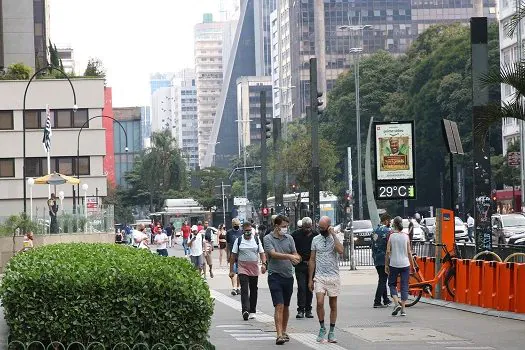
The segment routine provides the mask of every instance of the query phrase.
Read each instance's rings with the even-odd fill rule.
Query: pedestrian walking
[[[312,304],[313,294],[308,285],[309,279],[308,266],[311,254],[312,241],[318,232],[313,229],[313,224],[311,218],[306,217],[299,221],[301,224],[299,229],[292,233],[292,235],[298,253],[301,257],[302,260],[299,264],[295,265],[295,275],[297,283],[297,319],[309,318],[313,318],[312,309]]]
[[[231,261],[237,261],[237,267],[241,290],[240,292],[241,296],[242,314],[243,319],[246,320],[255,318],[258,295],[259,257],[262,263],[260,271],[263,275],[266,271],[266,257],[261,243],[258,237],[253,234],[251,223],[243,223],[243,235],[237,239],[232,248]],[[230,265],[230,277],[234,277],[233,262]]]
[[[33,242],[34,238],[33,233],[31,230],[30,232],[28,232],[24,235],[23,246],[21,250],[18,252],[25,252],[29,250],[33,249],[34,245]]]
[[[203,230],[200,231],[204,238],[204,252],[203,271],[205,279],[206,277],[206,272],[208,266],[209,272],[211,278],[215,277],[214,276],[213,271],[213,259],[212,254],[213,250],[212,229],[208,227],[208,223],[206,220],[204,223]]]
[[[315,292],[317,304],[316,308],[320,326],[319,333],[317,339],[318,342],[324,342],[324,338],[326,334],[324,302],[326,296],[328,296],[330,309],[330,326],[327,339],[329,343],[336,343],[335,328],[337,317],[337,297],[339,296],[341,287],[338,262],[338,254],[343,254],[343,246],[337,237],[334,229],[331,225],[331,219],[326,216],[322,216],[319,222],[319,228],[320,234],[313,238],[309,266],[309,289]]]
[[[289,318],[289,307],[293,291],[294,277],[294,270],[293,266],[301,262],[301,256],[297,253],[293,237],[288,232],[289,221],[287,217],[278,214],[274,221],[274,230],[264,238],[264,249],[267,255],[268,260],[268,283],[274,307],[274,318],[277,336],[276,341],[276,345],[282,345],[290,340],[289,336],[286,332]]]
[[[225,255],[227,258],[227,254],[226,250],[227,246],[226,237],[226,232],[223,224],[220,224],[218,228],[218,234],[217,232],[218,237],[219,257],[220,268],[221,267],[222,267],[223,256]]]
[[[391,295],[394,300],[394,309],[392,313],[393,316],[397,316],[400,311],[402,316],[406,316],[405,307],[406,300],[408,299],[408,292],[409,276],[412,263],[412,255],[409,237],[401,231],[403,230],[402,218],[398,216],[394,218],[393,225],[393,232],[390,236],[387,243],[385,271],[389,276],[388,280],[390,289]],[[400,279],[401,299],[399,299],[397,288],[397,280],[400,275]]]
[[[470,213],[468,213],[467,216],[467,224],[468,236],[469,242],[474,242],[473,234],[475,225],[475,221],[473,217],[472,217]]]
[[[145,245],[142,243],[144,242],[148,239],[148,235],[145,232],[145,226],[144,224],[140,224],[137,226],[137,230],[133,230],[132,237],[132,246],[136,248],[138,248]]]
[[[202,274],[203,266],[203,237],[202,233],[198,231],[198,227],[194,224],[191,228],[191,236],[188,241],[188,245],[190,250],[190,259],[195,268],[198,269],[200,274]]]
[[[188,242],[191,232],[191,227],[189,226],[187,221],[185,221],[182,226],[181,228],[183,239],[182,244],[184,251],[184,253],[186,257],[189,256],[190,252],[190,250],[188,246]]]
[[[240,294],[240,283],[237,275],[238,271],[237,267],[237,263],[235,260],[231,261],[231,255],[234,244],[237,239],[243,235],[243,231],[240,226],[240,221],[237,217],[232,220],[232,229],[228,230],[226,234],[227,247],[227,251],[228,255],[227,257],[230,264],[230,271],[233,268],[234,275],[231,279],[232,289],[231,294],[234,296]]]
[[[169,238],[166,233],[165,230],[164,230],[155,236],[155,243],[157,246],[157,253],[161,256],[167,257],[168,256],[168,252],[167,247],[168,249]]]
[[[174,236],[174,230],[173,223],[171,223],[166,226],[165,231],[168,238],[168,247],[172,248],[172,240]]]
[[[392,302],[388,297],[387,289],[388,275],[385,271],[385,260],[388,237],[391,232],[390,223],[391,217],[386,213],[381,216],[381,223],[374,231],[371,238],[371,247],[374,263],[378,276],[378,284],[376,290],[373,307],[378,308],[388,307]],[[380,302],[382,298],[383,303]]]

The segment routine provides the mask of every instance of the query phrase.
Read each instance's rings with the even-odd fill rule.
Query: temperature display
[[[416,191],[414,183],[397,183],[395,184],[376,184],[375,198],[379,200],[384,200],[389,199],[393,200],[398,199],[416,199]]]

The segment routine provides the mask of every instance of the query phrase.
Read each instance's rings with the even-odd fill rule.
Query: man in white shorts
[[[317,313],[320,325],[320,330],[317,339],[318,342],[325,342],[324,338],[326,334],[325,321],[324,322],[325,315],[324,304],[325,296],[328,295],[330,308],[330,328],[328,334],[328,343],[336,343],[335,332],[335,325],[337,317],[337,298],[341,290],[338,262],[338,254],[343,254],[343,246],[337,237],[333,227],[331,227],[331,219],[324,215],[319,222],[319,228],[320,234],[313,238],[309,266],[309,289],[315,293],[317,302]]]

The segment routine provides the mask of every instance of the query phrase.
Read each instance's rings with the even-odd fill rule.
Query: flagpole
[[[47,150],[47,163],[48,175],[52,174],[51,173],[50,168],[51,164],[50,159],[50,147],[48,147]],[[50,107],[48,103],[46,106],[46,124],[50,117]],[[51,186],[52,185],[48,184],[48,199],[52,198],[51,197]]]

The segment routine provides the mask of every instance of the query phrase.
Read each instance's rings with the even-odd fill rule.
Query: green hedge
[[[162,343],[172,346],[178,344],[192,345],[199,344],[210,347],[207,338],[213,312],[213,302],[207,285],[186,259],[161,257],[146,251],[120,245],[72,243],[44,246],[16,256],[8,263],[0,288],[0,297],[5,310],[5,317],[10,331],[9,340],[23,342],[40,341],[47,345],[52,341],[59,341],[65,344],[80,342],[84,344],[97,341],[111,348],[117,343],[134,344],[144,342],[150,344]]]

